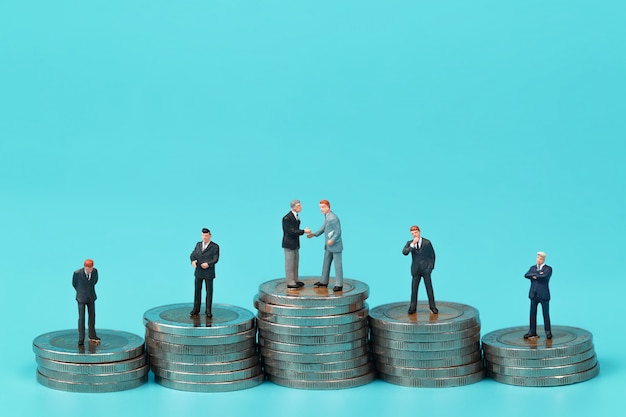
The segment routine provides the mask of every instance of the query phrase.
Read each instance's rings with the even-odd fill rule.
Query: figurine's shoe
[[[547,339],[552,339],[552,334],[551,332],[547,332],[546,335]]]
[[[89,342],[95,344],[100,344],[101,340],[99,337],[95,336],[93,337],[89,337]]]
[[[199,315],[199,310],[193,310],[189,313],[190,315],[190,317],[194,317]]]
[[[408,314],[412,314],[416,313],[416,309],[417,308],[413,307],[410,306],[408,310]]]
[[[333,288],[333,292],[341,292],[343,288],[342,286],[336,286]]]
[[[435,307],[431,307],[433,308],[430,308],[431,313],[437,315],[438,313],[438,309]]]
[[[296,283],[296,284],[298,288],[303,287],[305,286],[304,282],[299,281],[299,282]]]
[[[212,318],[212,313],[210,312],[206,312],[205,315],[207,318]]]
[[[537,338],[539,337],[536,333],[532,334],[531,333],[528,333],[524,334],[523,338],[526,339],[533,338]]]
[[[298,289],[302,287],[302,286],[296,284],[294,285],[288,285],[286,286],[290,289]]]
[[[314,287],[327,287],[328,285],[329,284],[325,284],[318,281],[319,282],[314,283]]]
[[[84,346],[84,340],[78,340],[78,346]]]

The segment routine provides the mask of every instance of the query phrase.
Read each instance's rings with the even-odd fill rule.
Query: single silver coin
[[[182,336],[159,332],[146,328],[146,338],[151,338],[152,340],[181,345],[221,345],[238,343],[250,340],[256,338],[256,328],[253,327],[240,333],[229,334],[225,335],[207,336]]]
[[[496,365],[511,367],[534,368],[545,368],[575,364],[586,360],[596,355],[593,346],[591,349],[571,356],[551,357],[537,359],[502,358],[504,357],[486,355],[485,360]]]
[[[485,356],[496,356],[508,358],[541,359],[574,355],[589,350],[593,345],[592,334],[584,329],[566,326],[552,326],[553,339],[542,337],[524,340],[523,336],[528,330],[526,325],[498,330],[487,334],[482,338],[482,344]],[[539,326],[538,332],[543,334],[543,328]]]
[[[345,379],[341,379],[333,381],[316,381],[298,380],[282,378],[270,375],[268,375],[268,380],[278,385],[279,385],[291,388],[317,390],[331,390],[352,388],[365,385],[373,381],[376,377],[376,373],[373,371],[369,373],[355,378]]]
[[[372,335],[389,339],[408,342],[439,342],[453,340],[463,339],[474,336],[480,335],[481,325],[476,325],[466,329],[450,332],[413,333],[396,332],[373,327],[371,329]]]
[[[424,379],[437,379],[466,376],[483,370],[483,362],[481,360],[469,364],[451,367],[435,368],[423,368],[401,367],[393,366],[382,364],[377,364],[378,371],[387,375],[393,376]]]
[[[222,345],[182,345],[169,343],[158,341],[148,337],[146,340],[146,345],[148,348],[148,353],[152,354],[153,351],[159,350],[172,353],[194,355],[215,355],[231,353],[249,349],[255,346],[256,342],[253,338],[242,342]]]
[[[348,342],[344,343],[326,344],[302,345],[298,345],[278,342],[267,340],[260,336],[259,337],[259,346],[277,351],[284,352],[309,354],[343,352],[366,346],[367,347],[368,342],[366,337]]]
[[[228,372],[241,370],[253,367],[259,363],[259,357],[255,355],[244,359],[234,361],[226,362],[196,363],[189,363],[173,362],[154,357],[151,358],[151,365],[153,369],[158,368],[162,370],[166,370],[184,373],[207,373]]]
[[[38,373],[48,378],[59,381],[72,382],[84,384],[93,384],[116,383],[139,379],[147,375],[150,367],[146,364],[140,368],[128,371],[102,374],[72,373],[52,370],[39,366],[38,369]]]
[[[458,356],[462,356],[470,354],[474,352],[480,351],[480,344],[478,343],[460,348],[456,349],[446,350],[420,351],[412,351],[401,349],[396,349],[385,347],[370,343],[370,348],[375,355],[402,359],[423,360],[444,359],[453,358]]]
[[[368,330],[367,325],[351,333],[343,333],[334,335],[320,336],[304,336],[280,334],[265,330],[259,332],[259,336],[264,339],[283,343],[301,345],[328,344],[333,344],[350,342],[358,339],[367,338],[368,334]]]
[[[167,352],[157,349],[152,350],[148,347],[148,352],[150,356],[150,361],[153,362],[156,358],[164,361],[193,364],[208,364],[230,362],[257,356],[257,348],[255,346],[248,349],[243,350],[230,353],[208,355],[186,354],[182,354]]]
[[[362,320],[351,323],[339,325],[319,326],[309,326],[305,327],[294,325],[288,325],[278,324],[259,319],[257,321],[259,332],[268,331],[272,333],[299,336],[323,336],[350,333],[367,326],[367,320]]]
[[[138,357],[144,352],[144,340],[139,336],[127,332],[103,329],[97,331],[101,340],[101,344],[93,344],[86,340],[84,345],[78,346],[78,331],[74,329],[57,331],[40,335],[33,340],[33,350],[37,357],[63,362],[82,363],[107,363],[126,360]]]
[[[278,324],[300,326],[300,327],[321,326],[326,326],[347,324],[361,321],[366,323],[368,315],[367,303],[364,308],[355,312],[332,316],[310,317],[306,317],[286,316],[271,314],[260,312],[258,314],[259,319]]]
[[[144,353],[135,358],[122,361],[107,363],[77,363],[63,362],[42,358],[36,355],[36,361],[39,367],[55,371],[72,374],[106,374],[124,372],[138,369],[148,364],[148,354]]]
[[[335,381],[345,379],[350,379],[355,378],[374,372],[374,367],[372,363],[367,363],[358,367],[344,370],[339,370],[320,372],[306,372],[276,368],[266,365],[264,368],[266,373],[271,376],[289,380],[312,381]]]
[[[321,363],[304,363],[276,360],[269,358],[264,358],[263,363],[267,366],[277,369],[282,369],[303,372],[326,372],[351,369],[356,368],[371,362],[371,357],[367,354],[349,360]]]
[[[198,392],[208,393],[213,392],[227,392],[247,389],[255,387],[261,384],[265,379],[265,375],[261,373],[258,375],[251,378],[242,380],[216,383],[210,383],[188,382],[171,380],[157,376],[155,376],[155,382],[165,387],[181,391]]]
[[[371,337],[371,344],[386,348],[409,351],[430,351],[453,350],[459,349],[468,346],[474,346],[480,342],[480,334],[463,339],[449,340],[438,342],[427,342],[423,343],[419,342],[408,342],[399,340],[395,340],[378,337],[372,334]]]
[[[340,352],[322,353],[317,353],[313,354],[307,353],[296,353],[280,351],[261,346],[259,347],[261,355],[264,360],[267,358],[274,360],[313,364],[318,363],[325,363],[349,360],[359,357],[368,353],[368,348],[366,344],[357,348]]]
[[[595,366],[587,370],[573,374],[556,376],[532,377],[503,375],[489,372],[487,372],[487,376],[499,382],[511,385],[530,387],[541,387],[560,386],[583,382],[593,378],[599,374],[600,368],[598,362]]]
[[[484,371],[481,370],[473,374],[455,377],[441,378],[418,378],[397,376],[389,375],[379,372],[379,376],[383,381],[398,385],[409,387],[424,388],[443,388],[463,386],[475,383],[481,381],[484,377]]]
[[[481,352],[477,350],[467,355],[457,356],[450,358],[425,360],[413,359],[406,359],[384,356],[374,355],[374,360],[378,367],[379,364],[395,367],[418,368],[436,368],[453,367],[476,362],[481,360],[482,358]]]
[[[478,309],[467,305],[450,302],[441,301],[437,302],[438,314],[431,314],[427,304],[418,303],[416,314],[407,314],[409,302],[400,302],[382,305],[370,310],[370,324],[372,328],[405,333],[436,333],[453,332],[466,329],[480,324]]]
[[[491,373],[503,375],[529,377],[555,377],[579,373],[592,368],[598,363],[595,355],[584,361],[578,363],[567,365],[556,366],[541,368],[516,367],[499,365],[488,362],[486,364],[486,369]]]
[[[200,373],[192,372],[177,372],[155,367],[153,369],[155,376],[173,381],[196,383],[217,383],[230,382],[253,378],[262,373],[261,365],[259,364],[249,368],[235,371],[223,372]]]
[[[361,300],[352,304],[346,304],[342,305],[313,307],[309,306],[294,306],[269,304],[259,300],[258,295],[253,298],[254,307],[260,312],[268,314],[302,317],[313,317],[338,315],[350,313],[363,309],[365,305],[365,301]]]
[[[367,284],[353,279],[344,279],[342,291],[336,292],[332,290],[332,283],[327,287],[314,288],[313,284],[321,279],[318,277],[302,277],[298,280],[305,283],[304,287],[297,289],[288,289],[284,278],[268,281],[260,285],[258,295],[259,300],[268,304],[288,306],[318,307],[357,304],[365,300],[369,295],[369,288]]]
[[[254,315],[251,311],[240,307],[222,304],[212,304],[212,311],[213,317],[208,318],[203,314],[193,317],[189,314],[193,307],[193,303],[184,303],[161,306],[150,309],[144,313],[144,321],[145,327],[153,331],[182,336],[214,336],[241,333],[254,327],[255,320]]]
[[[138,379],[121,382],[105,383],[86,383],[62,381],[47,377],[38,372],[37,373],[37,380],[40,384],[53,389],[70,392],[95,393],[116,392],[135,388],[144,384],[148,379],[148,374]]]

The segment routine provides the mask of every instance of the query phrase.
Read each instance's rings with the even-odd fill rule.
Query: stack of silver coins
[[[101,344],[88,343],[84,345],[78,345],[78,329],[51,332],[36,337],[33,342],[33,349],[36,355],[38,382],[47,387],[63,391],[93,393],[122,391],[140,386],[147,381],[149,368],[142,338],[134,334],[118,331],[98,329],[98,333],[101,338]]]
[[[232,391],[250,388],[258,385],[265,380],[257,352],[255,319],[253,313],[243,308],[221,304],[213,304],[211,319],[203,315],[191,317],[192,303],[158,306],[144,313],[144,322],[146,329],[146,344],[155,381],[163,386],[178,390],[200,392],[217,392]]]
[[[552,338],[541,337],[523,338],[528,328],[523,326],[499,330],[484,335],[482,342],[488,376],[500,382],[512,385],[540,387],[549,386],[561,386],[581,382],[591,379],[599,374],[599,366],[593,346],[592,334],[584,329],[565,326],[552,326]],[[539,333],[544,332],[541,327]]]
[[[371,348],[380,378],[385,381],[399,385],[413,387],[449,387],[465,385],[480,381],[484,375],[484,369],[480,346],[480,323],[478,310],[470,306],[448,302],[437,302],[439,314],[431,314],[427,304],[418,303],[416,314],[408,314],[409,302],[399,302],[378,306],[370,311]]]
[[[364,385],[375,379],[375,372],[368,349],[368,328],[367,324],[368,308],[365,302],[369,294],[369,287],[364,283],[349,279],[344,280],[343,291],[335,292],[325,287],[316,288],[312,285],[320,279],[312,277],[299,280],[305,283],[304,287],[297,289],[288,289],[284,279],[271,280],[260,285],[258,295],[253,302],[258,311],[259,347],[265,371],[270,381],[286,387],[305,389],[340,389]]]

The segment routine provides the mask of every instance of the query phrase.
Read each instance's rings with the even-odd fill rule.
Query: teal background
[[[626,3],[620,0],[490,1],[306,1],[70,1],[0,0],[0,303],[2,322],[0,404],[12,416],[185,415],[203,413],[237,416],[383,415],[388,414],[519,416],[537,413],[574,416],[606,415],[624,404],[625,357],[623,260],[626,108]],[[303,202],[302,224],[316,229],[323,222],[317,201],[327,198],[343,224],[345,275],[370,285],[370,307],[408,299],[410,291],[409,260],[400,254],[411,224],[418,224],[437,252],[434,286],[436,299],[470,304],[480,310],[483,333],[528,323],[528,283],[522,276],[542,249],[554,271],[552,282],[552,324],[580,327],[592,332],[602,374],[586,383],[556,388],[519,388],[487,380],[468,386],[445,389],[410,389],[378,381],[356,389],[318,392],[284,388],[268,382],[247,391],[198,395],[164,388],[151,381],[138,389],[112,394],[74,394],[48,389],[36,383],[32,340],[42,333],[75,327],[77,314],[70,274],[91,256],[100,272],[97,327],[143,334],[143,312],[158,305],[192,301],[193,279],[188,257],[203,227],[209,227],[222,250],[215,283],[215,301],[251,309],[259,283],[284,276],[280,221],[294,197]],[[303,276],[320,274],[324,242],[303,239],[300,270]]]

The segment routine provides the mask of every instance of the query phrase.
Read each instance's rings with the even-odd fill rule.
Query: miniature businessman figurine
[[[190,315],[192,317],[199,315],[201,304],[201,294],[204,281],[206,288],[206,308],[205,313],[206,317],[212,317],[213,281],[215,277],[215,265],[219,259],[219,247],[216,243],[211,241],[211,233],[209,229],[203,227],[202,232],[202,240],[197,243],[190,256],[191,264],[195,269],[195,282],[194,305]]]
[[[299,214],[302,208],[300,200],[292,200],[290,205],[291,209],[282,219],[282,225],[283,233],[282,246],[285,256],[285,270],[287,287],[291,289],[295,289],[303,287],[304,283],[298,280],[299,255],[300,241],[300,235],[311,233],[310,228],[300,229],[300,223]]]
[[[435,264],[435,254],[433,246],[429,240],[421,237],[421,232],[418,226],[414,225],[409,228],[414,239],[407,242],[402,251],[405,256],[410,253],[412,256],[411,273],[412,277],[412,287],[410,305],[408,310],[408,314],[412,314],[416,312],[418,287],[421,279],[423,276],[429,303],[429,307],[432,314],[438,314],[438,309],[436,308],[431,278],[431,274]]]
[[[85,327],[85,307],[87,307],[88,313],[88,334],[89,342],[95,344],[100,344],[100,338],[96,335],[95,324],[95,303],[96,299],[95,286],[98,281],[98,273],[97,269],[93,267],[95,263],[90,259],[84,260],[84,267],[73,272],[72,284],[76,291],[76,299],[78,303],[78,310],[79,314],[78,325],[78,346],[84,345]]]
[[[321,279],[313,285],[316,287],[328,287],[331,263],[334,261],[335,265],[336,281],[333,290],[335,292],[343,291],[343,283],[342,252],[343,249],[341,227],[339,219],[330,209],[330,202],[327,200],[320,200],[320,209],[325,217],[324,223],[318,231],[314,233],[308,233],[306,237],[310,238],[319,236],[323,233],[325,237],[325,249]]]
[[[536,315],[537,317],[537,307],[540,302],[542,306],[544,325],[547,339],[552,339],[551,326],[549,311],[549,307],[550,293],[548,284],[552,273],[552,268],[545,264],[546,252],[537,252],[536,265],[531,266],[525,277],[530,280],[531,284],[529,293],[529,297],[531,301],[530,312],[530,327],[528,333],[523,336],[524,339],[539,337],[536,330],[537,324]]]

